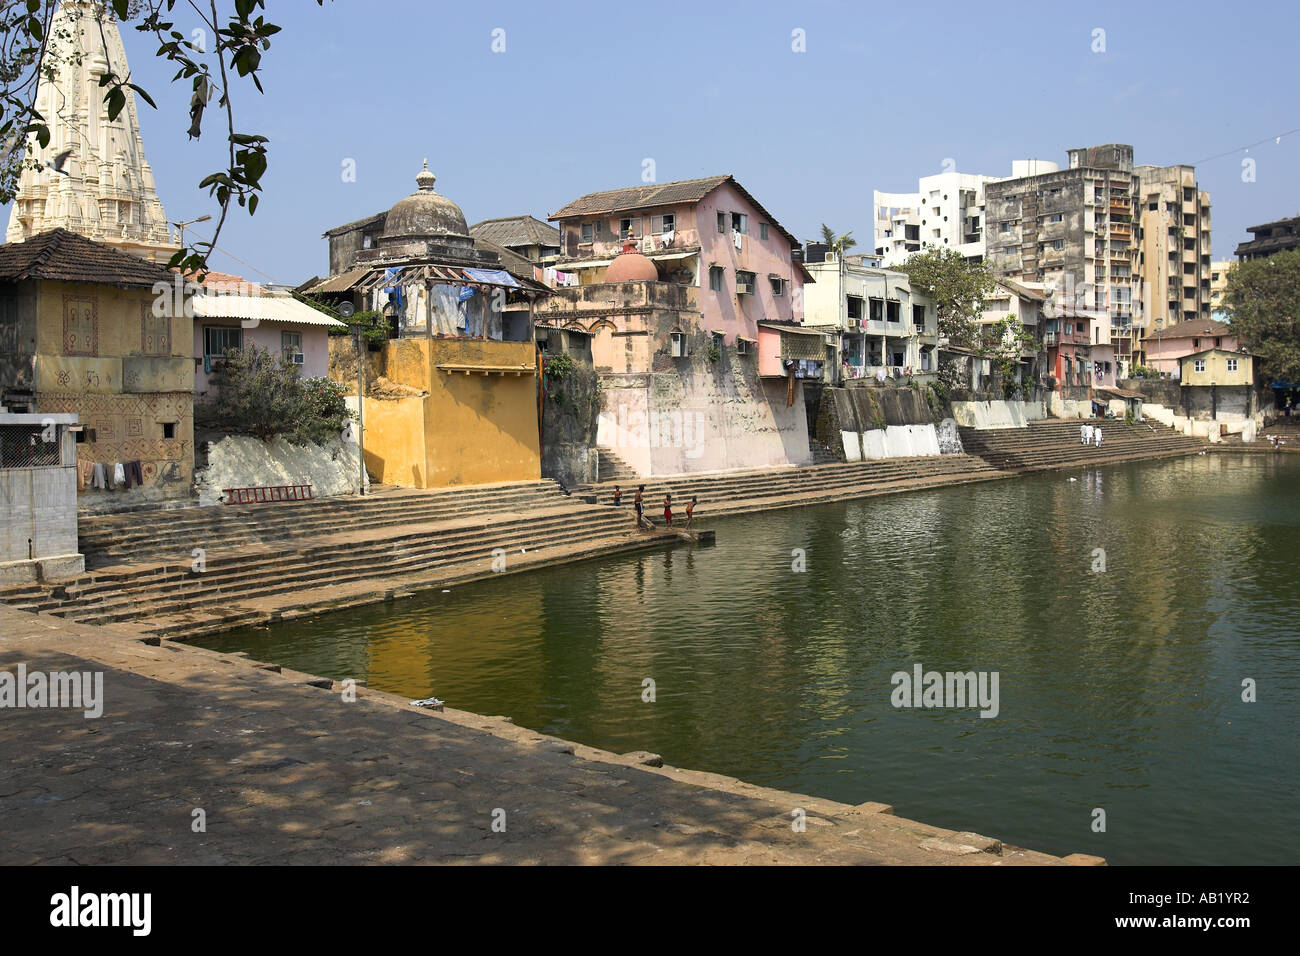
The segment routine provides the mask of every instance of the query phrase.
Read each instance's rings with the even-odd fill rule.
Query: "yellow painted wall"
[[[1247,385],[1253,383],[1253,356],[1229,353],[1221,351],[1211,351],[1194,357],[1190,356],[1181,359],[1181,382],[1186,385]],[[1237,360],[1237,372],[1227,372],[1227,361],[1231,358]],[[1195,372],[1195,362],[1198,358],[1205,360],[1205,372]]]
[[[427,460],[424,442],[424,418],[425,400],[417,397],[395,400],[366,400],[364,408],[364,438],[366,467],[370,475],[380,483],[419,488],[427,487]]]
[[[427,397],[390,400],[366,399],[366,462],[378,480],[419,488],[540,479],[540,446],[538,437],[536,363],[533,342],[502,342],[465,339],[409,339],[389,341],[384,354],[385,376],[391,381],[427,392]],[[523,375],[467,374],[462,370],[439,370],[440,365],[487,367],[526,367]]]
[[[193,397],[194,379],[192,319],[182,313],[161,319],[152,314],[156,296],[151,289],[50,281],[37,283],[36,391],[38,412],[76,412],[82,424],[95,430],[96,442],[77,443],[78,459],[108,464],[140,460],[145,484],[129,492],[82,492],[88,494],[158,498],[187,497],[193,474]],[[144,336],[161,334],[167,337],[165,346],[146,354]],[[93,329],[91,342],[70,342],[67,333]],[[162,422],[176,423],[174,439],[163,439]],[[80,318],[68,322],[69,308],[77,308]],[[67,353],[91,351],[93,355]]]

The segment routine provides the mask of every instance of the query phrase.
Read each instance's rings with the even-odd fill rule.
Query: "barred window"
[[[25,425],[0,425],[0,468],[10,469],[17,468],[56,467],[60,465],[59,429],[55,426]]]

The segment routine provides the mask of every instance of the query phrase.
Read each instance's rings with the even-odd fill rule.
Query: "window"
[[[1048,244],[1051,249],[1056,250],[1063,250],[1064,246],[1064,239],[1059,239],[1055,240]]]
[[[746,272],[737,270],[737,294],[748,294],[753,292],[755,284],[755,274],[751,272]]]
[[[1199,349],[1200,345],[1200,341],[1199,338],[1193,338],[1193,349]]]
[[[766,240],[769,238],[768,225],[766,222],[760,224],[760,240]]]
[[[733,232],[737,232],[743,235],[747,233],[747,215],[740,213],[731,213],[731,226]]]
[[[671,346],[671,356],[675,358],[678,357],[686,357],[688,354],[688,349],[685,334],[679,331],[675,331],[670,334]]]
[[[651,217],[651,233],[663,234],[673,232],[675,228],[675,214],[664,214]]]
[[[174,440],[176,437],[176,423],[172,422],[163,422],[165,423],[160,423],[162,428],[162,436],[164,440]]]
[[[726,212],[717,212],[717,230],[719,234],[726,234],[728,220]]]
[[[1053,214],[1048,217],[1048,221],[1051,223],[1058,223],[1063,222],[1063,214],[1057,213],[1058,214]]]
[[[925,325],[925,306],[913,305],[912,310],[913,323],[916,328],[923,329]]]
[[[873,297],[870,301],[870,321],[879,322],[884,320],[884,301]]]
[[[223,358],[227,350],[237,350],[242,348],[242,330],[238,328],[204,327],[204,359]]]
[[[581,243],[588,244],[592,243],[594,239],[595,227],[593,223],[583,223],[581,226]]]
[[[770,279],[772,290],[772,295],[775,297],[780,297],[784,295],[784,284],[785,280],[779,277],[772,276]]]
[[[891,300],[887,302],[887,320],[892,323],[900,322],[900,302]]]
[[[624,218],[619,220],[619,239],[624,240],[634,237],[634,233],[641,231],[640,217],[633,217],[631,218]]]
[[[1009,233],[1011,229],[1011,223],[1003,221],[999,225],[999,233]]]
[[[1202,359],[1196,359],[1194,362],[1194,371],[1198,373],[1203,373],[1206,369],[1206,362]]]
[[[282,332],[282,352],[286,360],[295,364],[303,364],[302,339],[302,332]]]
[[[847,296],[847,311],[849,320],[853,322],[859,322],[863,317],[863,308],[864,302],[863,298],[856,296]]]
[[[711,266],[709,270],[709,287],[711,291],[718,292],[723,291],[724,268],[717,266]]]
[[[1238,372],[1238,360],[1235,358],[1228,358],[1226,361],[1226,370],[1229,372]]]

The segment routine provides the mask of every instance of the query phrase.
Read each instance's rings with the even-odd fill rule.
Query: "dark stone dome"
[[[423,170],[416,177],[417,191],[396,203],[387,214],[381,241],[388,240],[396,242],[412,239],[447,237],[469,240],[470,236],[466,219],[460,208],[452,201],[434,191],[435,175],[428,170],[426,159]]]

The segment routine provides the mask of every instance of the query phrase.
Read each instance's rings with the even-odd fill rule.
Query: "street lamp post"
[[[168,223],[177,227],[179,231],[179,244],[183,247],[185,246],[184,235],[185,228],[194,224],[208,221],[212,218],[210,214],[206,214],[197,218],[190,220],[172,222]]]
[[[355,333],[358,364],[358,410],[357,431],[359,467],[359,476],[358,495],[365,496],[366,476],[364,458],[364,399],[365,377],[364,367],[365,359],[364,339],[362,323],[359,321],[352,326]],[[342,302],[338,308],[339,314],[345,319],[351,318],[355,312],[355,306],[350,302]]]

